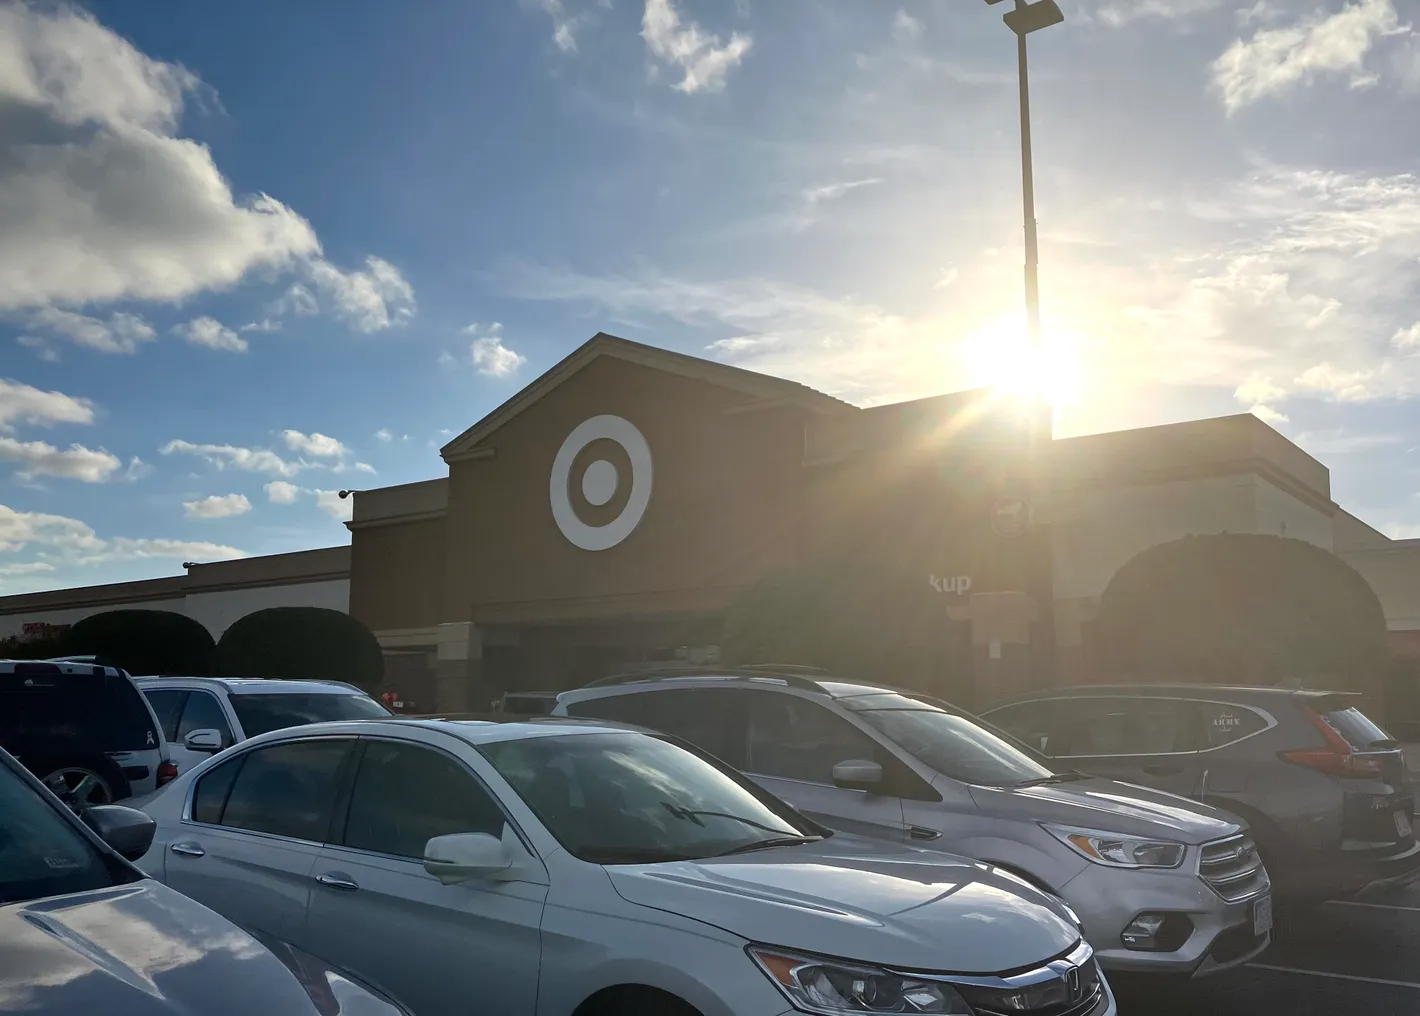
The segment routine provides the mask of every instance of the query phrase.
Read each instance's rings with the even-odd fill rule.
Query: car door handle
[[[188,842],[180,842],[171,844],[169,849],[172,853],[184,856],[197,857],[201,857],[205,856],[205,851],[199,844]]]
[[[358,891],[359,884],[345,876],[333,873],[326,873],[316,876],[316,881],[323,886],[341,891],[349,892]]]
[[[907,826],[907,835],[908,839],[920,841],[931,841],[939,839],[942,835],[941,831],[924,827],[914,826]]]

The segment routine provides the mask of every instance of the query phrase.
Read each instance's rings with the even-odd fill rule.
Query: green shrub
[[[376,689],[384,675],[384,658],[378,642],[368,628],[344,612],[319,607],[281,607],[259,610],[240,619],[225,631],[217,647],[217,669],[222,676],[333,680],[352,683],[368,691]]]
[[[215,644],[211,635],[201,623],[185,615],[169,611],[141,609],[121,609],[93,614],[75,623],[61,638],[63,655],[94,655],[102,658],[103,662],[123,668],[135,676],[171,674],[205,676],[212,673]]]

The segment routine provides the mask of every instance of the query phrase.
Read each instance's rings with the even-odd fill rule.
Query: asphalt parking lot
[[[1327,1016],[1368,1013],[1402,1016],[1420,1013],[1420,885],[1344,903],[1332,903],[1300,917],[1280,914],[1272,948],[1251,965],[1181,986],[1150,987],[1143,981],[1116,984],[1121,1016],[1257,1016],[1276,1013],[1288,1016]]]

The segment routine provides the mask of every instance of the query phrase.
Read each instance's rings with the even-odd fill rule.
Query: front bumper
[[[1254,907],[1258,900],[1269,895],[1270,885],[1238,902],[1227,902],[1200,878],[1189,862],[1179,869],[1167,870],[1126,870],[1093,864],[1059,889],[1061,897],[1080,915],[1086,938],[1096,950],[1096,958],[1106,971],[1201,976],[1244,963],[1264,951],[1270,943],[1270,934],[1253,936]],[[1182,945],[1170,951],[1152,952],[1126,948],[1120,935],[1142,913],[1182,914],[1192,923],[1192,930]]]

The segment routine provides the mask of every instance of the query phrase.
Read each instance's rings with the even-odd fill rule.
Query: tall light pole
[[[1004,23],[1017,35],[1025,256],[1024,279],[1029,341],[1033,349],[1039,350],[1042,344],[1040,315],[1038,269],[1039,265],[1037,227],[1035,211],[1027,48],[1027,36],[1034,32],[1064,22],[1064,16],[1055,0],[1014,0],[1015,6],[1003,16]],[[990,5],[1003,0],[985,0]]]

